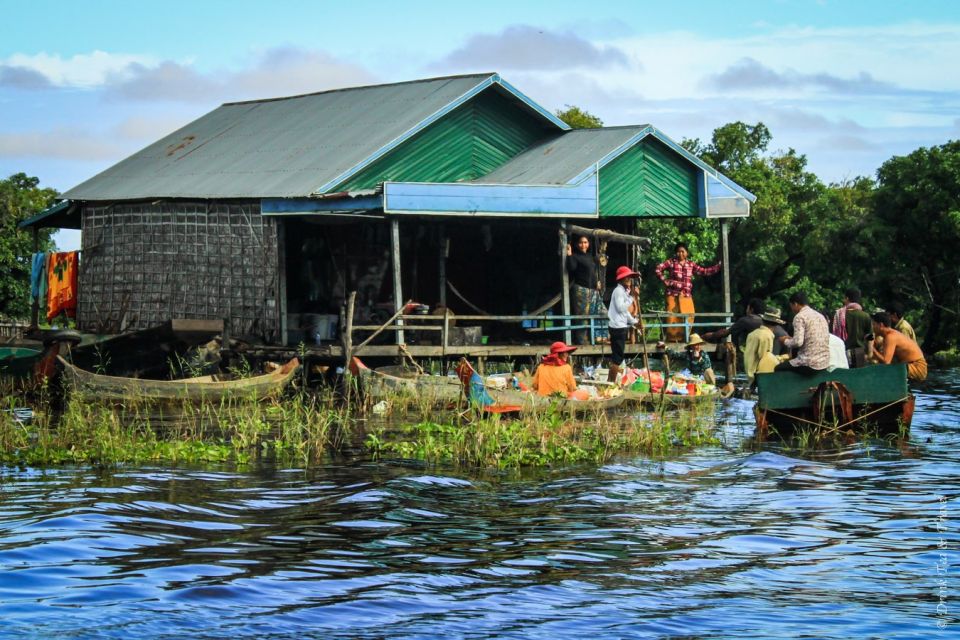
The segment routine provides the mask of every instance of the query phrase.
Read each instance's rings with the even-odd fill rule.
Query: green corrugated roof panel
[[[699,215],[697,179],[701,173],[698,168],[654,138],[646,137],[600,170],[600,217],[626,216],[635,217],[693,217]]]
[[[556,134],[534,145],[503,166],[480,178],[476,182],[494,184],[566,184],[644,131],[647,125],[609,127],[594,129],[579,129]]]
[[[350,191],[370,188],[385,181],[422,182],[455,182],[475,179],[503,164],[555,128],[547,129],[543,121],[534,117],[495,87],[490,87],[473,99],[445,116],[349,180],[334,187],[332,191]]]
[[[170,197],[219,198],[305,197],[332,189],[380,157],[391,152],[478,93],[490,87],[512,96],[530,118],[539,119],[542,125],[557,131],[567,126],[502,81],[498,75],[487,73],[337,90],[294,97],[225,104],[68,191],[63,197],[75,200],[114,200]]]

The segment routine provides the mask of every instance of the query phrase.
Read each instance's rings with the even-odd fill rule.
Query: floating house
[[[563,286],[562,251],[571,224],[631,234],[639,217],[706,217],[724,219],[748,216],[755,197],[648,124],[573,130],[494,72],[334,90],[305,95],[225,104],[64,193],[62,202],[24,225],[71,227],[83,230],[77,323],[80,329],[103,332],[149,327],[173,318],[227,319],[232,334],[251,336],[270,346],[329,339],[349,293],[356,292],[353,318],[359,323],[381,323],[410,299],[459,313],[524,314],[559,299],[555,313],[570,312]],[[630,261],[628,247],[610,247],[611,261]]]

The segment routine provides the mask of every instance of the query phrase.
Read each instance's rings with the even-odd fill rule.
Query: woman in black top
[[[596,259],[589,251],[590,246],[589,239],[585,236],[580,236],[577,240],[575,249],[568,243],[566,250],[566,267],[571,279],[571,290],[575,315],[599,315],[606,316],[607,310],[600,295],[601,285],[597,276],[598,267]],[[587,330],[577,330],[575,334],[574,342],[578,344],[589,344],[589,336]],[[598,341],[606,341],[608,334],[605,326],[601,329],[595,329],[594,334]],[[588,324],[588,319],[575,321],[575,324]]]

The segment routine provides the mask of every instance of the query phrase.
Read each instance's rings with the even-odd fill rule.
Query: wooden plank
[[[177,335],[190,334],[215,334],[222,333],[224,329],[224,319],[195,319],[175,318],[170,321],[170,327],[172,332]]]

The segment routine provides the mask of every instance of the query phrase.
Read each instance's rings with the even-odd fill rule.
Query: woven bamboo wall
[[[210,319],[229,318],[231,335],[254,335],[270,343],[279,340],[278,238],[275,220],[261,216],[258,203],[220,203],[190,202],[117,204],[84,207],[82,218],[82,252],[79,289],[78,326],[87,331],[114,332],[129,328],[147,328],[173,318]]]

